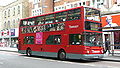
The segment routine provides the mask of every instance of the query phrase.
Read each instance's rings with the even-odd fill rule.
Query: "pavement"
[[[0,47],[0,51],[6,51],[17,52],[19,50],[17,48],[13,48],[7,47]]]
[[[120,53],[118,54],[114,54],[114,55],[107,53],[104,54],[104,58],[102,58],[102,60],[113,61],[119,61],[120,63]],[[0,51],[4,51],[13,52],[18,52],[18,49],[16,48],[4,47],[0,47]]]

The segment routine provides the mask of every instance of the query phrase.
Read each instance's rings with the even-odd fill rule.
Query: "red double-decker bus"
[[[56,57],[63,60],[67,58],[76,59],[85,59],[98,58],[102,58],[103,56],[102,37],[102,33],[101,26],[102,28],[101,22],[100,11],[96,9],[87,7],[80,6],[82,7],[78,7],[70,9],[64,10],[46,14],[41,15],[27,18],[21,20],[19,28],[19,44],[18,49],[19,53],[26,54],[29,56],[33,55],[44,56],[52,57]]]

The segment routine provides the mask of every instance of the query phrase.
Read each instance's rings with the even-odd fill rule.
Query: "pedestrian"
[[[16,40],[16,46],[18,49],[18,40]]]
[[[108,53],[110,53],[110,42],[111,41],[107,40],[105,42],[105,54],[108,50]]]

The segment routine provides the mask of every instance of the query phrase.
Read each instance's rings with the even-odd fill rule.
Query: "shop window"
[[[69,10],[68,13],[68,21],[72,20],[76,20],[80,19],[80,9],[76,9],[72,10]]]
[[[78,34],[70,34],[69,37],[69,44],[72,45],[81,45],[82,43],[82,35]]]
[[[34,36],[27,36],[25,37],[24,38],[24,44],[34,44]]]
[[[51,45],[60,45],[61,43],[61,35],[50,35],[46,41],[46,44]]]
[[[45,16],[45,24],[50,23],[54,23],[54,14],[50,14],[50,15]]]
[[[66,12],[62,12],[56,13],[55,23],[56,22],[62,22],[67,20],[67,12],[65,11]]]
[[[36,20],[36,25],[44,24],[44,20],[45,20],[44,16],[40,17],[37,17]]]
[[[120,45],[119,47],[120,43],[120,31],[115,31],[114,34],[114,46],[115,44],[114,49],[120,49]]]

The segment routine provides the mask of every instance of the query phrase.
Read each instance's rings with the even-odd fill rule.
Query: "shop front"
[[[103,27],[102,31],[103,29],[103,40],[105,49],[107,49],[107,47],[109,47],[110,53],[120,53],[120,22],[119,18],[120,20],[120,15],[109,15],[102,17],[102,22],[103,26],[102,24]],[[110,43],[105,43],[108,42]]]
[[[17,47],[18,37],[18,28],[13,28],[15,29],[7,29],[1,30],[0,34],[1,32],[0,37],[0,47],[9,47],[14,48],[12,47],[16,48]]]

